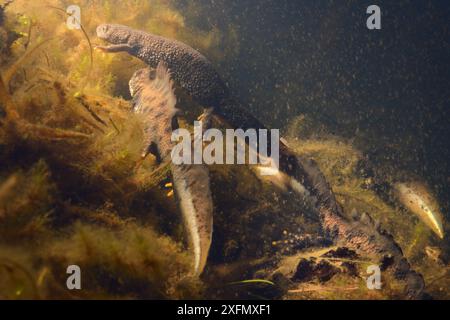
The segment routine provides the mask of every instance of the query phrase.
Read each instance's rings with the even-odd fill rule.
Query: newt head
[[[112,44],[127,44],[133,32],[133,30],[129,27],[117,24],[102,24],[97,27],[96,31],[97,35],[100,39],[104,40]]]

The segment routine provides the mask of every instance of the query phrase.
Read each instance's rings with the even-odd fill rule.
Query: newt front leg
[[[101,51],[109,53],[126,52],[130,53],[133,49],[133,47],[127,44],[115,44],[117,45],[101,46],[95,46],[95,49],[97,49]]]

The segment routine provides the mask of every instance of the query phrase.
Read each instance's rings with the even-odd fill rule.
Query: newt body
[[[130,90],[133,97],[133,108],[134,112],[142,115],[144,126],[144,135],[145,143],[143,151],[144,158],[150,152],[154,154],[159,161],[170,163],[171,173],[176,196],[186,227],[190,246],[193,252],[194,260],[194,274],[199,275],[203,270],[206,263],[212,236],[212,213],[213,207],[209,184],[209,177],[207,167],[203,165],[175,165],[170,160],[173,143],[171,139],[173,131],[178,128],[177,117],[176,100],[170,75],[164,63],[160,63],[155,70],[146,69],[138,70],[130,81]]]

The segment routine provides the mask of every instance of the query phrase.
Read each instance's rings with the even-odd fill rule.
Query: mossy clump
[[[198,279],[188,277],[191,266],[190,258],[180,245],[167,237],[160,236],[148,226],[139,226],[131,222],[119,228],[112,229],[76,223],[68,238],[63,237],[60,242],[55,242],[45,249],[46,257],[52,265],[60,266],[76,264],[84,270],[83,277],[85,285],[80,297],[90,298],[103,296],[129,298],[151,299],[176,298],[197,298],[201,292],[201,284]],[[59,269],[61,277],[55,283],[64,283],[65,275],[64,270]],[[189,285],[190,290],[178,290]]]
[[[163,26],[162,21],[173,20],[169,32],[180,32],[174,26],[182,16],[169,3],[156,1],[114,2],[121,8],[107,11],[110,1],[79,1],[85,13],[83,25],[85,33],[68,30],[65,23],[64,1],[48,1],[40,4],[17,0],[8,7],[5,18],[8,23],[1,26],[7,32],[21,33],[21,37],[8,44],[9,56],[2,55],[0,70],[0,270],[2,277],[0,284],[0,297],[9,299],[32,298],[52,299],[65,298],[196,298],[202,293],[202,282],[189,276],[192,261],[183,244],[184,235],[179,232],[178,214],[174,199],[166,196],[168,191],[164,186],[169,178],[167,166],[158,164],[150,157],[143,162],[140,156],[142,149],[142,120],[131,112],[130,103],[121,97],[127,95],[129,77],[142,64],[124,55],[108,55],[92,51],[87,37],[94,39],[97,24],[108,22],[127,23],[124,18],[115,16],[117,12],[139,12],[152,17],[153,22]],[[85,290],[74,292],[66,288],[66,267],[75,263],[82,268]],[[166,234],[176,235],[172,240]]]
[[[148,0],[131,1],[89,0],[80,0],[73,3],[81,8],[81,20],[82,30],[69,30],[66,24],[68,17],[66,12],[67,2],[59,0],[49,0],[37,3],[21,0],[16,0],[10,5],[9,10],[16,13],[17,17],[13,26],[14,31],[23,36],[13,44],[11,50],[15,56],[21,56],[34,46],[44,41],[48,42],[27,63],[34,63],[32,70],[37,71],[41,68],[57,71],[65,77],[77,90],[89,93],[129,97],[128,86],[128,81],[136,70],[144,65],[139,61],[125,54],[110,55],[93,49],[94,44],[101,44],[96,38],[96,27],[103,23],[118,23],[163,36],[183,41],[219,62],[223,57],[235,54],[238,49],[236,33],[232,26],[227,30],[219,30],[213,27],[206,30],[192,27],[186,24],[186,19],[190,16],[195,17],[197,13],[192,6],[182,12],[177,8],[176,1]]]
[[[0,247],[0,272],[3,276],[0,282],[0,297],[11,299],[73,299],[77,298],[128,299],[162,299],[195,298],[199,297],[203,289],[201,282],[196,278],[188,276],[191,265],[190,259],[181,246],[167,237],[160,236],[149,227],[140,226],[128,221],[120,227],[109,228],[77,222],[72,227],[54,234],[45,241],[25,246],[21,244]],[[82,273],[82,291],[68,291],[66,285],[67,276],[66,268],[71,265],[80,266]]]
[[[0,238],[2,242],[15,241],[25,241],[36,237],[43,236],[48,232],[49,222],[54,206],[54,201],[56,189],[54,184],[50,181],[48,166],[41,160],[26,173],[20,170],[0,180]]]

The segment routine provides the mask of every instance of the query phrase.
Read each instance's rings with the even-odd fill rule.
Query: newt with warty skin
[[[174,80],[197,102],[205,107],[212,107],[214,115],[222,119],[235,129],[266,129],[266,127],[232,98],[226,85],[207,58],[194,49],[181,42],[174,40],[132,29],[126,26],[114,24],[102,24],[97,29],[97,36],[112,45],[99,48],[107,52],[126,52],[142,60],[150,66],[155,68],[160,61],[164,61],[172,73]],[[424,287],[424,282],[422,276],[414,271],[404,257],[401,250],[392,237],[379,228],[367,217],[357,221],[347,221],[343,216],[342,209],[337,202],[329,185],[315,163],[310,160],[299,157],[284,143],[280,143],[279,178],[293,191],[309,197],[317,209],[323,228],[334,240],[363,255],[368,256],[393,271],[395,277],[405,283],[406,295],[411,298],[421,298]]]
[[[194,264],[193,273],[198,276],[203,271],[211,243],[212,233],[212,215],[213,207],[210,189],[208,168],[204,165],[173,164],[170,160],[173,148],[172,135],[173,131],[178,129],[176,102],[173,85],[169,72],[164,63],[160,62],[154,72],[148,68],[139,70],[134,74],[129,83],[130,91],[133,98],[132,104],[134,113],[142,115],[144,136],[143,158],[151,151],[160,162],[169,162],[175,193],[186,227],[190,244],[194,257]]]

